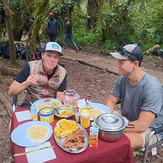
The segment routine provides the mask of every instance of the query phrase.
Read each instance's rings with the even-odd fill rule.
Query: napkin
[[[26,120],[31,120],[31,112],[29,110],[25,110],[25,111],[16,112],[15,114],[16,114],[17,121],[20,122]]]
[[[53,149],[52,148],[48,148],[46,149],[45,149],[33,152],[27,154],[27,157],[28,163],[42,163],[56,158],[56,155]],[[37,149],[49,146],[51,146],[51,144],[48,140],[48,142],[46,142],[40,145],[32,147],[27,147],[25,148],[25,152],[26,152]]]

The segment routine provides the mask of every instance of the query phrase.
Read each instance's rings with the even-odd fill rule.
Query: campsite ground
[[[98,68],[90,64],[85,63],[89,60],[89,56],[93,56],[94,59],[97,63],[99,60],[97,57],[103,58],[100,60],[101,64],[104,64],[107,58],[111,63],[112,61],[111,57],[105,56],[98,54],[93,54],[87,51],[81,50],[76,53],[86,62],[80,62],[76,59],[74,59],[72,53],[74,53],[74,58],[75,58],[75,52],[71,49],[65,49],[64,52],[64,58],[61,59],[61,63],[65,65],[68,75],[68,88],[76,90],[80,96],[91,96],[92,101],[101,103],[105,104],[108,95],[115,81],[118,76],[114,73],[108,71],[103,68]],[[0,102],[0,158],[0,162],[5,163],[11,163],[13,160],[10,154],[10,148],[9,143],[10,137],[8,129],[8,126],[10,118],[9,117],[3,103]],[[142,65],[144,67],[148,70],[152,70],[154,72],[159,73],[163,71],[163,63],[161,59],[157,59],[157,60],[150,56],[145,56],[144,61]],[[12,98],[8,96],[7,93],[8,88],[11,83],[14,76],[8,75],[3,75],[3,72],[0,76],[0,92],[10,103]],[[16,65],[12,66],[9,60],[5,60],[1,58],[0,61],[0,67],[11,67],[14,69],[20,70],[23,65],[24,65],[25,61],[18,61]],[[162,154],[163,148],[159,148],[157,156],[152,156],[149,154],[148,162],[159,163],[163,162]],[[142,156],[140,153],[136,158],[136,163],[142,162]],[[163,83],[163,75],[159,77]],[[70,55],[71,52],[71,57],[65,57]],[[87,58],[84,57],[87,56]]]

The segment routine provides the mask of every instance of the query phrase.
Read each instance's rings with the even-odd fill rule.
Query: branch
[[[12,107],[10,102],[9,104],[9,101],[4,97],[2,93],[0,93],[0,101],[2,102],[6,109],[7,113],[11,119],[12,113],[12,109],[10,108]]]

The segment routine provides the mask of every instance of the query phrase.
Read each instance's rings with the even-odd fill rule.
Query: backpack
[[[3,58],[7,59],[11,58],[10,57],[9,51],[10,53],[9,48],[9,42],[2,42],[0,45],[0,56],[3,56]]]
[[[21,60],[26,60],[26,58],[27,56],[29,60],[31,53],[29,48],[25,48],[24,44],[23,44],[20,42],[16,42],[15,46],[16,50],[16,58],[23,59]],[[10,59],[10,55],[9,42],[7,41],[0,44],[0,56],[1,56],[5,59]],[[38,60],[42,59],[41,54],[41,49],[37,44],[36,50],[35,57],[34,59]]]

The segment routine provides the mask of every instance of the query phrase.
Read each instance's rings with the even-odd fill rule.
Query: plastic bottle
[[[32,106],[30,108],[32,119],[33,121],[37,121],[38,119],[38,117],[37,108]]]

